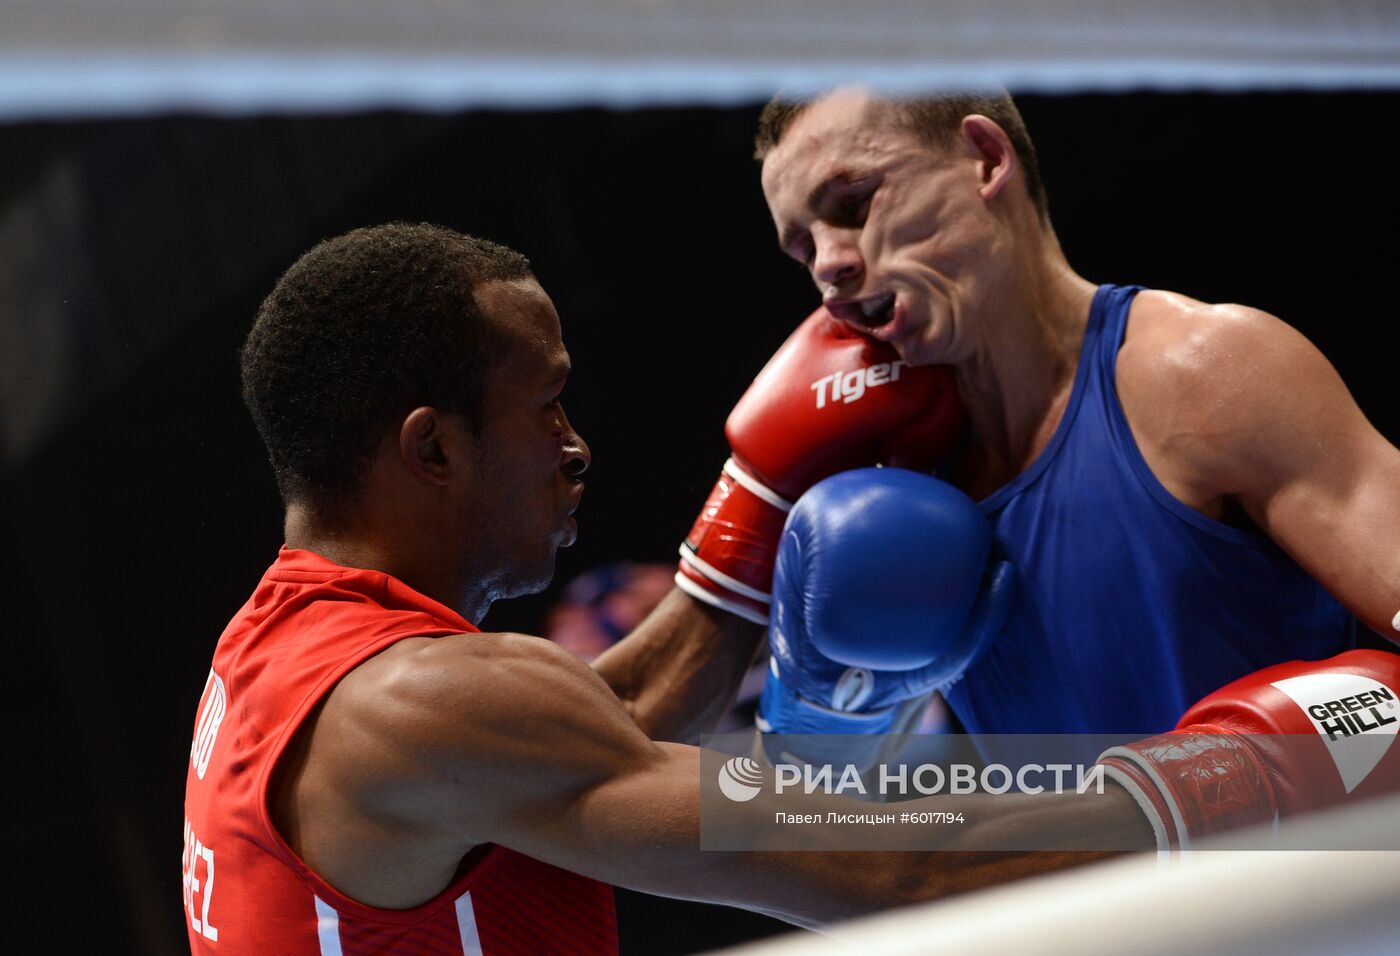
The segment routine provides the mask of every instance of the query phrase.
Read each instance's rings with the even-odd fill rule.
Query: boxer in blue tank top
[[[1325,658],[1354,645],[1357,620],[1395,640],[1400,631],[1400,452],[1370,425],[1327,360],[1297,332],[1265,312],[1234,305],[1210,305],[1168,292],[1095,285],[1074,272],[1054,236],[1030,138],[1009,96],[950,96],[896,104],[847,88],[804,103],[773,102],[764,110],[757,139],[763,186],[783,250],[807,267],[832,315],[895,347],[910,364],[950,364],[972,423],[964,450],[939,472],[979,502],[1003,551],[1020,569],[1021,586],[1004,631],[946,695],[971,732],[1154,732],[1170,728],[1192,702],[1237,677],[1284,660]]]
[[[1193,702],[1239,676],[1284,659],[1322,659],[1354,645],[1353,617],[1265,535],[1218,522],[1187,507],[1165,490],[1142,457],[1117,398],[1114,368],[1136,288],[1104,285],[1094,298],[1069,403],[1051,440],[1029,468],[980,503],[1004,551],[1021,570],[1021,586],[1004,632],[946,697],[969,731],[994,733],[1145,732],[1170,727]],[[1054,586],[1067,579],[1094,583],[1084,588]]]

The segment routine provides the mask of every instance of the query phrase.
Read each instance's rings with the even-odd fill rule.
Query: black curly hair
[[[262,305],[240,353],[243,397],[266,448],[284,504],[297,501],[330,513],[357,490],[384,430],[415,407],[427,406],[462,415],[474,433],[480,429],[487,376],[501,356],[504,337],[480,311],[473,290],[482,283],[533,278],[529,260],[507,247],[430,224],[393,223],[357,230],[319,243],[288,268]]]

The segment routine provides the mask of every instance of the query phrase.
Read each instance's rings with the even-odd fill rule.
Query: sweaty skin
[[[1029,198],[1018,159],[1003,129],[983,115],[966,116],[952,144],[934,150],[893,119],[888,107],[859,90],[842,90],[818,100],[801,112],[763,162],[762,183],[783,250],[807,267],[831,312],[895,346],[909,362],[952,364],[975,438],[952,472],[953,481],[977,499],[987,496],[1025,470],[1046,447],[1067,407],[1095,286],[1072,271],[1049,224]],[[1188,506],[1216,520],[1255,524],[1374,631],[1396,637],[1395,607],[1400,606],[1400,453],[1366,420],[1330,363],[1296,331],[1267,313],[1237,305],[1210,305],[1168,292],[1147,291],[1135,298],[1117,365],[1117,386],[1124,413],[1147,463],[1168,491]]]
[[[692,740],[726,710],[764,630],[673,590],[639,627],[590,667],[553,643],[520,634],[492,633],[404,639],[357,667],[340,681],[294,739],[272,785],[273,819],[290,846],[326,881],[356,901],[383,908],[413,908],[445,889],[470,848],[490,841],[599,880],[654,893],[737,905],[808,925],[1087,862],[1104,854],[1067,852],[985,854],[966,851],[1012,834],[1041,833],[1052,848],[1090,831],[1100,845],[1151,848],[1152,831],[1126,791],[1111,785],[1103,795],[956,798],[938,806],[965,812],[970,824],[943,830],[948,851],[932,853],[706,853],[699,850],[699,749],[675,741]],[[475,436],[457,416],[416,408],[383,437],[356,502],[332,523],[294,503],[287,509],[286,542],[343,564],[383,571],[476,621],[495,600],[536,589],[550,577],[556,549],[574,540],[572,517],[590,455],[558,402],[568,366],[553,305],[535,282],[491,282],[476,291],[484,312],[503,319],[516,334],[488,389],[484,424]]]

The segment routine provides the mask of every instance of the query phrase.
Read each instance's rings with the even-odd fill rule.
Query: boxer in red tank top
[[[186,792],[184,894],[194,952],[256,952],[303,956],[410,952],[433,956],[484,953],[608,953],[617,950],[611,887],[486,843],[467,853],[451,885],[422,904],[405,910],[386,910],[360,904],[329,885],[288,846],[269,815],[271,778],[286,747],[337,681],[365,660],[402,639],[477,632],[456,613],[380,572],[340,567],[308,551],[284,549],[220,640],[200,706]]]
[[[399,224],[354,232],[322,244],[295,263],[264,303],[242,352],[244,397],[265,444],[286,509],[284,550],[221,637],[197,712],[187,778],[182,888],[189,936],[196,953],[591,953],[617,950],[610,880],[642,885],[620,832],[567,811],[627,768],[662,756],[645,734],[684,740],[706,730],[740,680],[763,632],[753,625],[675,592],[632,643],[594,671],[548,642],[520,635],[479,633],[475,626],[494,600],[540,590],[553,574],[555,550],[572,543],[588,452],[557,400],[570,367],[554,309],[522,256],[506,248],[436,227]]]

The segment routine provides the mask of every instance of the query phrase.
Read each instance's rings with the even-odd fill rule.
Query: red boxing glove
[[[1356,649],[1321,662],[1291,662],[1266,668],[1233,682],[1189,709],[1173,732],[1107,751],[1099,758],[1107,777],[1123,785],[1133,795],[1153,826],[1159,849],[1188,848],[1191,840],[1243,826],[1400,790],[1400,747],[1393,746],[1400,723],[1400,654]]]
[[[884,463],[926,472],[951,452],[966,431],[966,418],[950,369],[942,366],[911,367],[889,346],[863,335],[819,308],[796,329],[755,379],[728,418],[725,431],[733,453],[682,546],[676,584],[696,598],[766,625],[777,542],[790,504],[817,481],[844,470]]]

